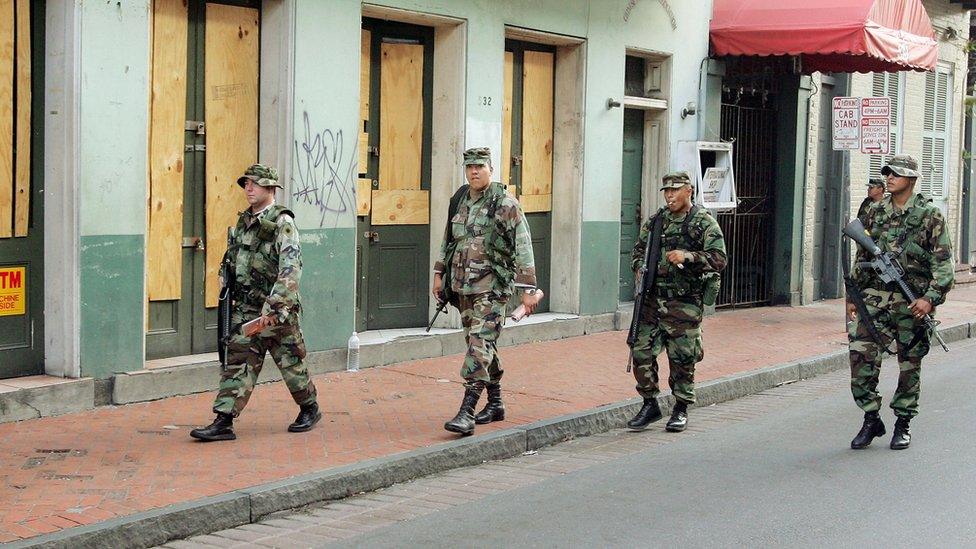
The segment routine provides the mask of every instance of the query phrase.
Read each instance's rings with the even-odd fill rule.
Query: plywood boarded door
[[[43,256],[43,169],[42,160],[43,134],[42,130],[44,86],[43,77],[45,5],[43,1],[19,0],[0,0],[0,379],[44,373]]]
[[[147,278],[149,307],[146,357],[150,359],[215,351],[217,268],[226,247],[227,228],[236,222],[236,213],[247,207],[235,178],[257,158],[258,58],[259,12],[255,3],[237,2],[233,5],[199,0],[154,0],[153,83],[148,267]]]
[[[501,179],[517,196],[528,220],[532,236],[538,283],[548,293],[551,259],[551,210],[553,186],[553,139],[555,48],[518,41],[507,40],[504,58],[504,92]],[[549,304],[548,297],[541,302],[538,310],[547,311]]]
[[[359,142],[367,146],[367,154],[360,157],[358,275],[357,296],[359,329],[382,329],[424,326],[427,320],[428,300],[430,149],[433,38],[431,28],[366,20],[363,25],[361,109],[365,134]]]

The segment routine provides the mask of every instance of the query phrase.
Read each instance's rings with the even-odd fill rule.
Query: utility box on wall
[[[677,148],[675,162],[677,169],[687,171],[692,178],[695,190],[694,202],[704,208],[717,211],[735,209],[737,205],[734,174],[732,162],[732,143],[697,141],[680,141]]]

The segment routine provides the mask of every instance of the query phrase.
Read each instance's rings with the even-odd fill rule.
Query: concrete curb
[[[448,470],[506,458],[578,437],[591,435],[622,427],[639,408],[642,400],[634,398],[621,402],[478,436],[463,438],[437,445],[248,488],[221,495],[169,506],[96,524],[73,528],[13,543],[10,547],[74,548],[117,547],[151,547],[175,540],[255,522],[268,515],[318,502],[343,498],[356,493],[372,491],[398,483]],[[847,350],[839,350],[828,354],[707,381],[696,386],[699,407],[736,399],[780,385],[814,377],[847,367]],[[948,344],[976,336],[976,322],[964,322],[939,330]],[[673,404],[673,396],[661,395],[658,402],[666,413]]]

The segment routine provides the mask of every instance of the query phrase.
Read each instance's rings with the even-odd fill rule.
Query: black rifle
[[[464,194],[468,192],[469,186],[466,184],[460,187],[451,198],[449,205],[448,215],[445,232],[445,239],[449,250],[444,262],[445,271],[442,275],[442,289],[438,297],[438,306],[425,331],[429,332],[440,313],[450,304],[457,307],[458,303],[458,298],[451,289],[451,266],[453,255],[455,251],[453,231],[451,226],[453,217],[457,214],[460,202],[463,198]]]
[[[657,273],[657,264],[660,258],[661,244],[661,235],[663,224],[663,216],[660,210],[653,219],[646,246],[644,261],[638,272],[640,279],[638,286],[638,292],[635,298],[632,320],[626,342],[630,350],[626,372],[630,372],[633,364],[633,349],[637,339],[637,335],[646,294],[653,288],[654,280]]]
[[[855,309],[859,319],[865,319],[865,325],[871,338],[883,349],[890,351],[873,322],[860,289],[851,275],[850,268],[850,252],[849,247],[844,240],[842,247],[842,269],[847,298],[855,305]],[[849,221],[845,220],[845,227]]]
[[[856,265],[862,268],[866,267],[873,268],[882,282],[887,283],[895,283],[909,303],[914,302],[917,298],[914,292],[908,285],[904,278],[905,271],[898,261],[896,256],[891,252],[883,252],[866,231],[860,219],[854,219],[843,229],[843,233],[853,240],[873,257],[872,261],[860,262]],[[927,313],[922,319],[935,338],[946,352],[950,351],[945,342],[937,330],[939,323]]]
[[[236,279],[232,254],[228,253],[225,256],[220,268],[220,276],[223,281],[223,286],[218,295],[218,324],[217,328],[218,346],[218,354],[222,368],[226,369],[227,363],[227,345],[230,339],[232,329],[231,322],[233,297],[236,293]],[[230,251],[233,243],[232,229],[228,227],[228,251]]]

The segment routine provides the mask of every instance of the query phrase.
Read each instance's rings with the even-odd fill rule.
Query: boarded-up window
[[[931,198],[944,198],[947,193],[948,152],[951,140],[949,129],[950,125],[950,99],[952,95],[952,69],[941,65],[932,72],[926,73],[925,86],[925,106],[924,110],[921,164],[921,179],[917,190]]]
[[[872,96],[877,97],[888,97],[891,101],[890,147],[888,155],[870,155],[869,160],[869,177],[881,177],[880,170],[893,156],[901,152],[901,144],[902,126],[901,122],[904,97],[904,73],[873,73]]]
[[[30,0],[0,0],[0,238],[27,237],[30,220],[30,165],[31,61]]]

